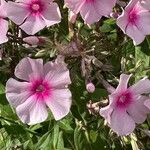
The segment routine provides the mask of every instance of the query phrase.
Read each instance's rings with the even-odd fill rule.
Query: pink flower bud
[[[95,90],[95,85],[91,82],[86,85],[86,89],[89,93],[93,93]]]
[[[69,11],[69,20],[71,23],[75,23],[77,16],[77,14],[73,13],[75,12]]]
[[[45,43],[46,42],[46,38],[41,36],[37,37],[38,36],[29,36],[25,38],[23,38],[23,41],[32,46],[41,45]]]

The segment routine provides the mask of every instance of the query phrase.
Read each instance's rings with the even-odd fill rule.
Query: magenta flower
[[[130,2],[125,9],[122,14],[117,20],[117,25],[121,28],[123,32],[129,36],[133,41],[135,46],[136,45],[137,45],[144,41],[146,35],[150,34],[150,12],[143,7],[141,5],[139,1],[137,0],[131,0]]]
[[[12,78],[9,79],[6,84],[6,96],[9,102],[16,110],[17,114],[23,123],[27,123],[27,124],[31,125],[42,122],[48,117],[47,107],[49,107],[56,121],[64,117],[69,113],[71,105],[71,93],[69,89],[68,90],[68,85],[71,83],[69,73],[69,71],[64,63],[49,62],[47,63],[43,66],[43,59],[39,59],[23,58],[16,67],[15,70],[15,76],[20,80],[16,80]]]
[[[99,21],[100,20],[102,16],[108,16],[112,11],[112,9],[116,2],[116,0],[65,0],[65,5],[72,11],[76,14],[80,13],[85,23],[90,25],[94,23]]]
[[[0,44],[4,43],[8,41],[8,39],[6,35],[8,30],[8,23],[5,19],[7,16],[5,5],[7,3],[3,0],[0,0]]]
[[[109,105],[105,107],[100,109],[100,115],[105,118],[109,125],[112,129],[115,132],[119,135],[121,136],[130,134],[134,130],[135,126],[135,123],[139,124],[144,122],[147,116],[147,115],[150,111],[144,104],[145,100],[150,99],[146,96],[141,95],[141,94],[148,93],[150,92],[150,80],[145,78],[139,81],[134,85],[128,88],[127,87],[128,81],[130,77],[130,75],[128,75],[122,74],[120,77],[120,81],[118,87],[115,89],[113,91],[109,97]]]
[[[19,0],[16,2],[11,2],[9,1],[7,5],[7,11],[9,19],[10,19],[15,23],[18,25],[20,25],[20,28],[26,32],[27,34],[32,35],[36,33],[45,27],[45,26],[48,27],[58,23],[61,21],[61,17],[59,8],[57,4],[52,1],[54,0]]]

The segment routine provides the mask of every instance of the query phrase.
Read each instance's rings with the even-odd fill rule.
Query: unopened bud
[[[89,93],[93,93],[95,90],[95,85],[91,82],[86,85],[86,89]]]
[[[30,37],[23,38],[23,41],[31,46],[35,46],[44,44],[46,42],[46,38],[41,36],[37,37],[38,36],[28,36]]]

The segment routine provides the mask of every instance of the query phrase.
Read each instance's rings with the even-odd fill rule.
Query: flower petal
[[[29,15],[31,16],[28,16],[24,23],[19,27],[29,35],[33,35],[43,29],[46,25],[46,24],[42,17],[40,16],[35,16]]]
[[[144,41],[145,37],[144,33],[138,29],[135,25],[129,24],[126,29],[126,33],[133,41],[134,45],[138,45]]]
[[[116,0],[96,0],[92,3],[94,3],[96,11],[103,16],[105,16],[109,15],[112,11],[113,7],[115,6]]]
[[[27,90],[30,85],[30,83],[26,82],[20,82],[12,78],[11,78],[7,81],[6,86],[6,95],[7,99],[12,106],[16,107],[21,104],[27,99],[29,98],[31,94],[27,91]]]
[[[133,119],[129,116],[125,110],[121,109],[115,109],[112,114],[110,122],[110,126],[113,130],[115,132],[119,135],[121,136],[128,135],[133,132],[133,131],[135,128],[135,123]]]
[[[31,79],[31,75],[32,77],[33,79],[35,75],[37,77],[39,78],[42,77],[43,73],[43,60],[41,59],[32,59],[28,57],[24,58],[23,58],[16,67],[15,70],[15,76],[20,79],[28,81]]]
[[[117,87],[115,91],[115,93],[121,92],[126,90],[127,88],[128,82],[131,76],[132,75],[121,74],[120,77],[119,85]]]
[[[49,99],[45,101],[47,105],[50,109],[55,119],[55,120],[59,120],[66,116],[69,113],[72,101],[71,100],[71,94],[70,90],[66,89],[59,89],[52,91],[53,95],[52,98]]]
[[[65,5],[72,11],[76,14],[78,14],[85,2],[86,1],[76,0],[65,0]]]
[[[43,101],[39,100],[37,100],[35,95],[34,95],[30,97],[23,103],[24,104],[19,105],[16,109],[17,114],[21,120],[22,122],[27,124],[32,125],[43,122],[44,121],[45,121],[48,116],[48,115],[45,104]]]
[[[85,23],[90,25],[94,23],[99,21],[101,19],[102,15],[98,13],[96,9],[95,8],[94,2],[85,2],[84,6],[83,4],[81,11],[80,9],[80,13]]]
[[[146,9],[150,10],[150,1],[148,0],[140,0],[141,5]]]
[[[99,113],[100,113],[101,116],[105,118],[106,121],[110,124],[111,117],[112,111],[113,113],[113,109],[109,104],[108,106],[101,108]]]
[[[67,85],[71,83],[69,72],[69,71],[65,65],[66,64],[59,63],[55,63],[49,62],[44,65],[45,79],[50,82],[51,85],[52,83],[52,87],[55,88],[63,88],[67,86]]]
[[[10,20],[11,20],[18,25],[22,24],[25,19],[29,14],[30,12],[26,9],[26,5],[24,4],[22,4],[14,2],[9,1],[7,5],[6,6],[7,14]]]
[[[149,112],[148,108],[146,108],[146,106],[144,104],[145,100],[149,99],[145,96],[140,96],[130,105],[129,106],[127,109],[127,111],[129,114],[133,119],[136,123],[142,123],[146,120],[148,112]]]
[[[150,25],[150,18],[149,20],[150,16],[150,12],[149,11],[145,12],[147,11],[139,13],[140,20],[139,21],[137,24],[138,29],[144,33],[146,35],[150,34],[150,27],[149,29]]]
[[[150,80],[146,78],[142,78],[144,79],[140,80],[135,84],[129,88],[129,89],[135,93],[135,94],[139,94],[150,93]]]
[[[5,20],[1,18],[0,19],[0,44],[4,43],[8,41],[8,39],[6,35],[8,30],[8,22]]]
[[[61,20],[61,15],[58,5],[56,3],[52,3],[48,5],[46,10],[43,12],[42,17],[45,21],[47,27],[51,26],[60,22]]]
[[[150,98],[146,100],[145,100],[144,104],[149,110],[150,113]]]

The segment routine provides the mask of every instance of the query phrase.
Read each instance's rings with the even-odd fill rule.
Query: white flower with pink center
[[[115,90],[114,88],[113,91],[109,97],[109,105],[105,107],[100,109],[100,115],[104,117],[114,132],[121,136],[130,134],[131,133],[132,133],[135,128],[135,123],[139,124],[143,123],[146,119],[147,115],[150,111],[144,104],[145,101],[149,99],[150,98],[141,94],[143,94],[150,93],[150,80],[145,78],[139,81],[134,85],[128,88],[127,87],[128,82],[130,77],[130,75],[128,75],[122,74],[120,77],[120,81],[118,86]]]
[[[129,36],[133,41],[135,46],[136,45],[137,45],[144,41],[145,37],[145,36],[150,34],[150,12],[148,10],[141,6],[140,2],[137,0],[131,0],[129,4],[127,6],[123,12],[121,16],[118,17],[117,21],[117,25],[121,28],[123,32]]]
[[[6,96],[9,102],[16,110],[17,114],[23,123],[27,123],[27,124],[31,125],[42,122],[48,117],[47,107],[49,107],[55,119],[55,120],[59,120],[64,117],[69,113],[71,105],[72,100],[71,99],[71,93],[69,89],[68,90],[68,86],[71,82],[69,74],[69,71],[64,63],[52,62],[50,62],[46,63],[43,67],[43,59],[39,59],[23,58],[16,67],[15,70],[15,76],[20,80],[18,80],[11,78],[7,81],[6,86]]]
[[[61,21],[61,16],[59,8],[57,4],[51,0],[19,0],[15,2],[11,2],[9,1],[7,5],[7,11],[9,19],[10,19],[15,23],[20,26],[20,28],[26,32],[27,34],[32,35],[36,33],[45,27],[48,27],[58,23]]]
[[[7,16],[5,5],[7,3],[3,0],[0,0],[0,44],[4,43],[8,41],[8,39],[6,35],[8,30],[8,21],[5,20],[5,19]]]
[[[107,16],[112,12],[112,8],[115,6],[116,0],[65,0],[65,5],[72,11],[74,12],[72,13],[78,14],[80,11],[81,16],[83,19],[85,23],[90,25],[94,23],[99,21],[100,20],[102,16]]]

